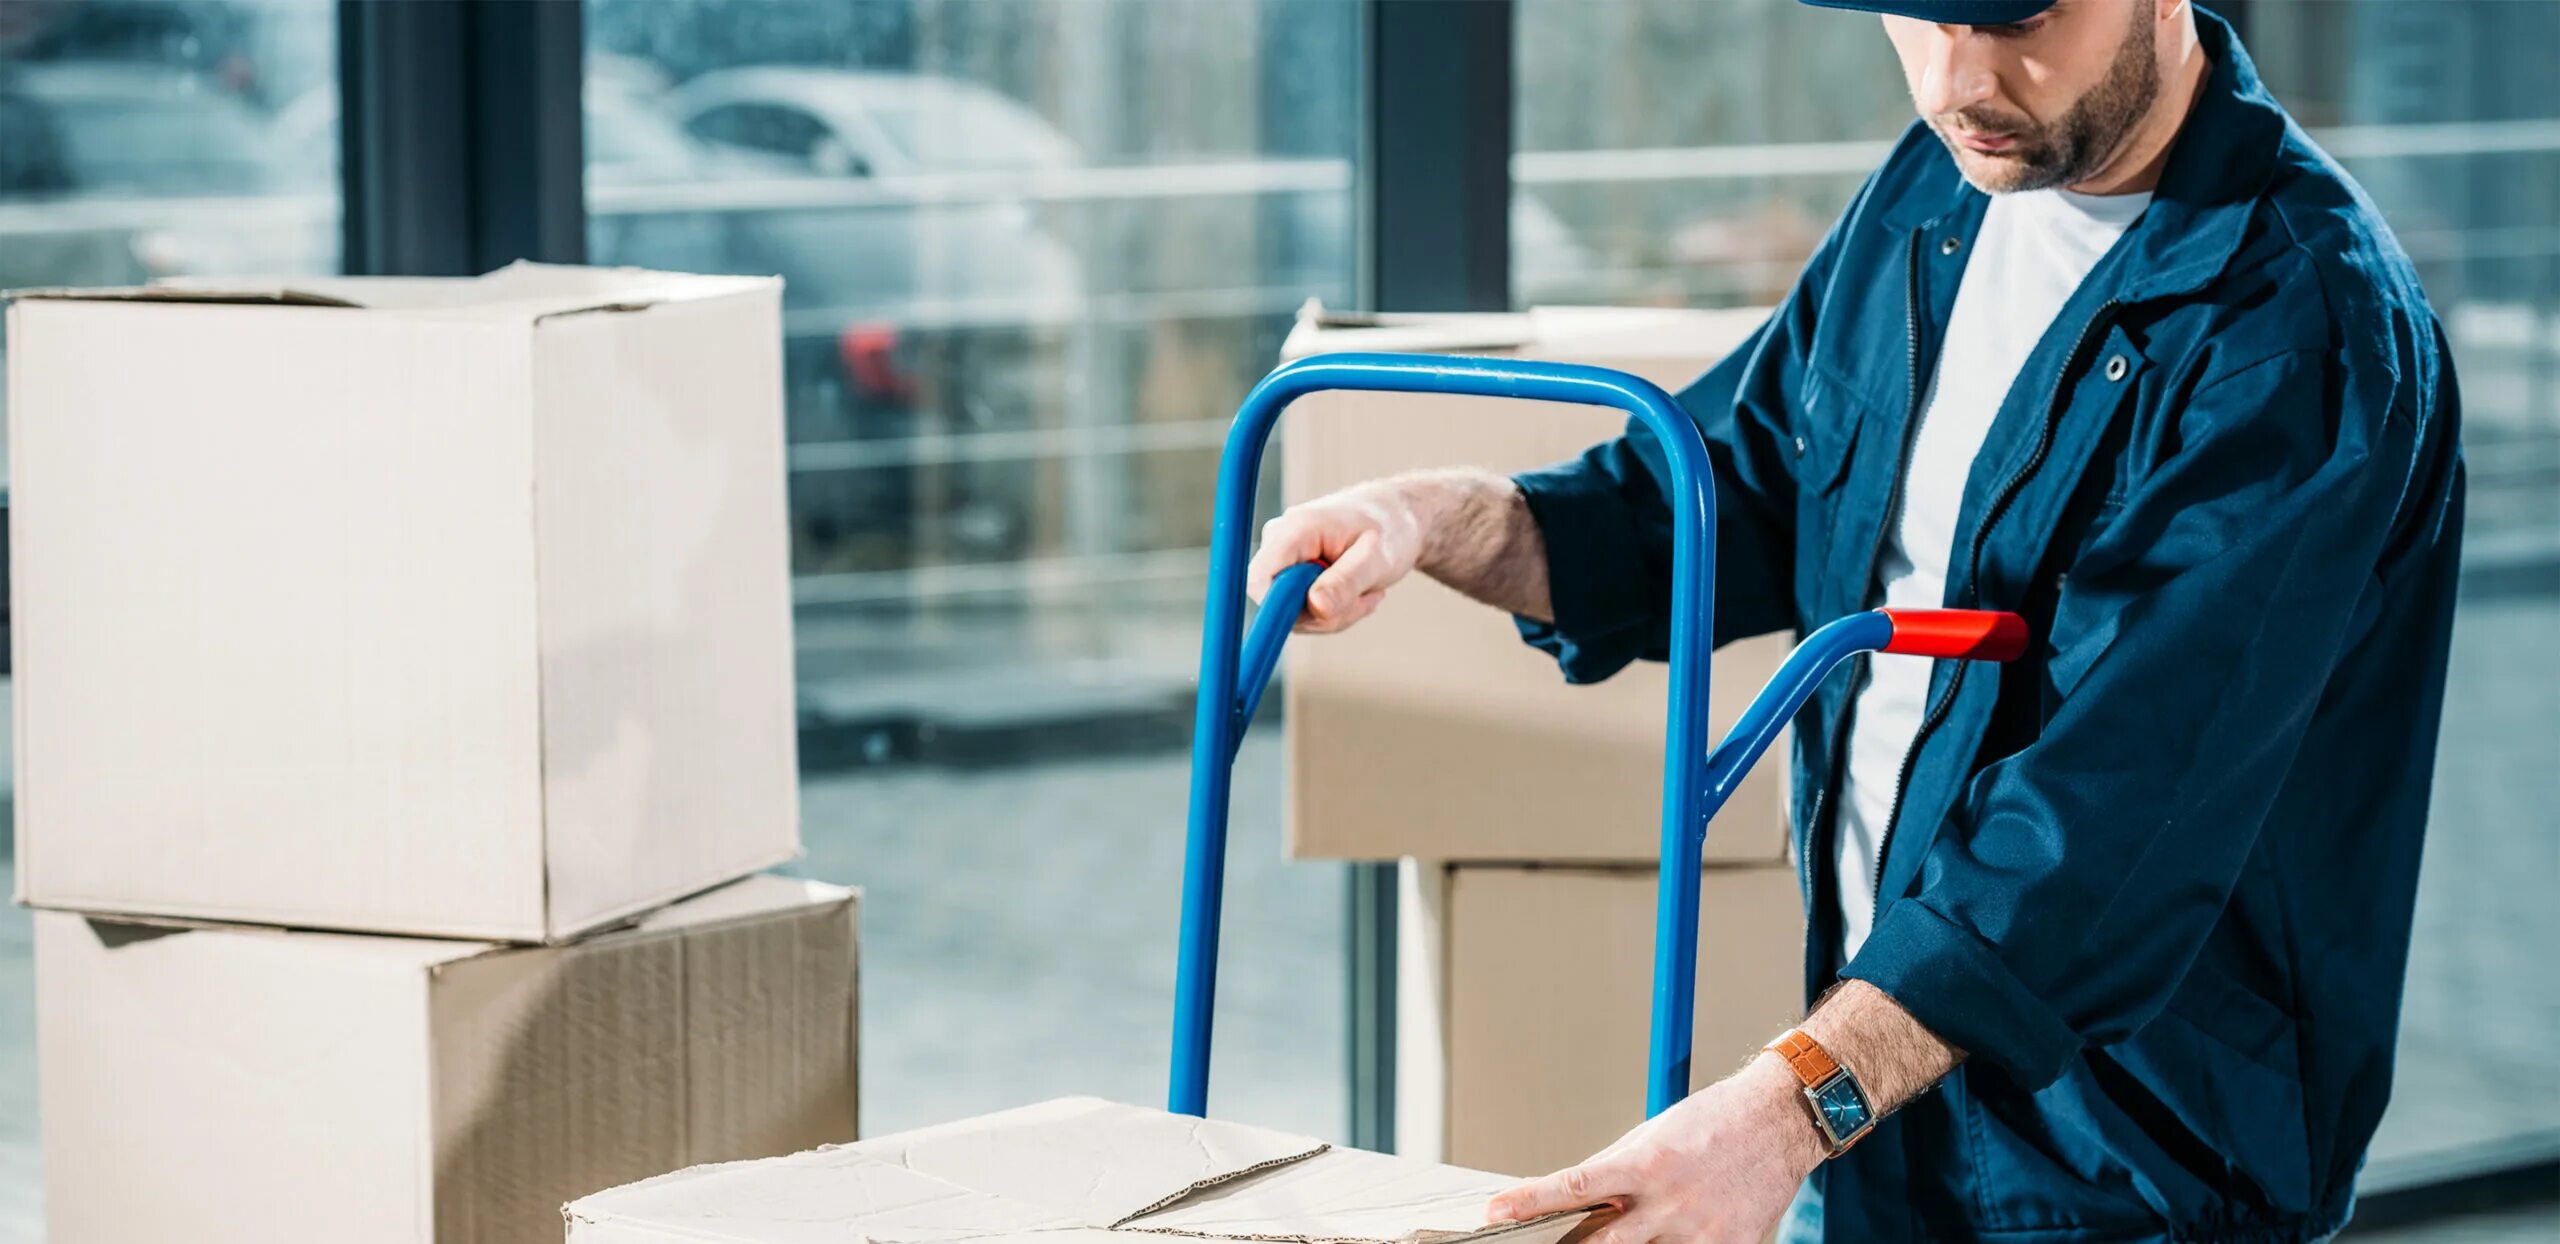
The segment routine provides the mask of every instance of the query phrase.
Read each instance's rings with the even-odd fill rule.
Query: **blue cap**
[[[1967,25],[1998,25],[2024,21],[2051,7],[2053,0],[1801,0],[1806,4],[1818,7],[1855,10],[1903,16],[1936,23]]]

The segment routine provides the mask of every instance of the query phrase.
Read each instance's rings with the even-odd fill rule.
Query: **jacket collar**
[[[2118,270],[2126,275],[2117,299],[2126,302],[2193,292],[2222,271],[2238,248],[2255,205],[2274,174],[2288,123],[2232,29],[2224,20],[2199,6],[2195,10],[2200,42],[2211,63],[2207,84],[2175,141],[2153,202],[2127,240],[2133,250]],[[1977,218],[1988,197],[1965,182],[1944,149],[1931,138],[1914,182],[1879,214],[1881,223],[1896,232],[1930,227],[1963,215]]]

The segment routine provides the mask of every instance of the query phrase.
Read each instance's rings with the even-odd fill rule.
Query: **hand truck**
[[[1217,492],[1194,730],[1168,1110],[1196,1117],[1204,1114],[1233,759],[1321,565],[1304,562],[1277,575],[1247,632],[1245,578],[1258,473],[1269,434],[1290,401],[1325,390],[1433,393],[1617,407],[1653,432],[1669,467],[1664,490],[1674,512],[1668,708],[1646,1116],[1656,1115],[1689,1093],[1702,844],[1710,819],[1821,680],[1850,655],[1870,651],[1950,659],[2007,661],[2026,650],[2027,626],[2016,614],[1965,610],[1870,610],[1830,621],[1801,641],[1719,744],[1708,750],[1714,570],[1714,477],[1700,429],[1663,389],[1639,377],[1595,366],[1501,359],[1378,353],[1340,353],[1305,357],[1271,372],[1246,396],[1224,445]]]

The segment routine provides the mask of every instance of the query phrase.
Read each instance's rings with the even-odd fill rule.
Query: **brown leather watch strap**
[[[1802,1084],[1808,1088],[1817,1087],[1839,1071],[1837,1061],[1816,1041],[1800,1029],[1792,1029],[1764,1048],[1781,1056],[1789,1065]]]

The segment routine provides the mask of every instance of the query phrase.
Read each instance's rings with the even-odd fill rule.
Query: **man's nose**
[[[1960,25],[1937,25],[1930,36],[1916,102],[1925,116],[1942,116],[1989,101],[1996,96],[1998,77],[1988,45],[1993,42]]]

